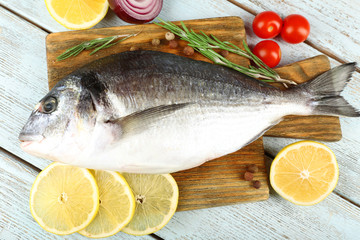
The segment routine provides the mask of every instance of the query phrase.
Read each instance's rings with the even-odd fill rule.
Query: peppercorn
[[[258,172],[258,168],[257,165],[253,164],[251,164],[247,166],[247,171],[254,173]]]
[[[261,182],[259,180],[255,180],[254,182],[253,180],[253,187],[257,189],[259,189],[261,186]]]
[[[229,54],[229,51],[225,50],[221,50],[220,55],[226,58]]]
[[[175,40],[171,40],[170,42],[169,40],[169,47],[172,48],[177,48],[178,44],[179,43]]]
[[[253,173],[247,171],[244,173],[244,177],[245,181],[252,181],[254,176]]]
[[[194,54],[194,49],[193,48],[189,46],[185,46],[183,50],[183,51],[185,55],[190,56]]]
[[[135,46],[132,46],[130,49],[130,51],[134,51],[139,50],[139,47]]]
[[[154,46],[158,46],[160,44],[160,40],[157,38],[153,39],[152,40],[152,45]]]
[[[175,35],[171,32],[167,32],[165,35],[165,39],[169,41],[174,40],[175,39]]]

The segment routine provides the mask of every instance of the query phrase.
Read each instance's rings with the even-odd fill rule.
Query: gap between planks
[[[306,44],[327,56],[343,64],[348,62],[344,60],[327,50],[323,48],[317,46],[313,43],[306,39],[304,43]],[[255,16],[255,15],[259,14],[256,11],[248,7],[243,4],[238,2],[235,0],[227,0],[227,1],[244,10]],[[356,72],[360,73],[360,66],[356,66]]]
[[[327,50],[317,46],[313,43],[307,40],[304,43],[333,59],[341,63],[342,64],[347,63],[347,62],[334,54]],[[42,30],[48,33],[48,34],[53,32],[45,28],[34,22],[28,18],[8,8],[2,4],[0,4],[0,8],[1,7],[15,15],[23,19]],[[257,13],[256,11],[248,7],[243,4],[238,2],[235,0],[227,0],[227,1],[244,10],[255,16]],[[360,73],[360,66],[356,66],[356,72]]]
[[[317,46],[313,43],[307,40],[306,39],[305,44],[306,44],[322,53],[335,60],[341,63],[346,63],[346,61],[338,57],[334,54],[322,48]],[[0,7],[25,20],[40,29],[47,33],[51,33],[51,31],[37,24],[28,18],[18,13],[13,10],[8,8],[2,4],[0,4]],[[41,170],[35,166],[1,147],[0,146],[0,151],[1,151],[12,157],[23,164],[33,169],[38,172],[42,171]],[[255,15],[258,13],[256,11],[240,3],[235,0],[226,0],[229,2],[239,7],[253,15]],[[358,204],[352,201],[341,194],[334,190],[333,193],[337,195],[343,199],[347,201],[353,205],[360,208],[360,204]],[[270,165],[274,157],[275,156],[273,156],[267,152],[265,152],[266,161],[270,161]],[[164,239],[160,237],[155,234],[151,234],[151,236],[155,239],[162,240]],[[356,71],[360,73],[360,68],[356,66]]]
[[[26,161],[14,154],[1,147],[0,148],[0,152],[3,152],[8,155],[15,159],[21,163],[34,170],[38,172],[39,172],[42,170],[37,167]],[[265,163],[266,171],[269,172],[271,163],[275,156],[267,152],[264,152],[265,156]],[[360,208],[360,204],[358,204],[339,193],[335,190],[334,189],[333,193],[357,207]],[[163,240],[163,239],[155,234],[151,234],[151,236],[158,240]],[[269,192],[275,192],[269,184],[269,188],[271,188],[271,191]]]
[[[345,200],[351,204],[359,208],[360,208],[360,204],[358,204],[355,202],[347,198],[341,194],[337,192],[336,191],[335,189],[333,192],[333,193],[341,198]]]
[[[33,175],[34,173],[35,172],[39,172],[42,170],[29,163],[17,156],[8,151],[1,147],[0,148],[0,156],[2,154],[8,158],[10,158],[12,162],[17,161],[22,165],[22,164],[25,165],[28,170],[33,170],[34,172],[29,172],[26,174],[30,174]],[[164,240],[164,239],[157,235],[153,233],[148,235],[146,235],[156,240]],[[2,240],[3,234],[2,230],[3,231],[9,230],[9,228],[1,228],[5,226],[0,226],[0,240]],[[73,239],[72,236],[73,235],[68,235],[65,237],[70,237],[70,239]],[[13,224],[15,223],[10,221],[9,224]],[[20,177],[21,179],[21,175],[16,177]],[[62,236],[58,235],[56,235],[60,237]],[[76,239],[76,235],[74,238],[75,239]]]
[[[0,147],[0,152],[2,152],[9,156],[18,161],[22,164],[34,170],[35,171],[39,172],[42,170],[40,169],[34,165],[29,162],[28,162],[21,158],[11,152],[10,152],[2,147]]]
[[[31,20],[23,15],[20,14],[12,9],[9,8],[0,3],[0,8],[2,8],[14,15],[22,19],[23,19],[31,24],[36,27],[40,29],[49,34],[50,32],[51,34],[51,31],[45,28]]]

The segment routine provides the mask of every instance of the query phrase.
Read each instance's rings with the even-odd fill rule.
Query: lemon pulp
[[[312,141],[301,141],[290,145],[281,150],[275,158],[271,166],[270,173],[270,182],[275,191],[281,195],[284,198],[298,205],[313,205],[318,203],[327,197],[333,190],[337,184],[339,173],[336,158],[333,152],[326,145]]]
[[[104,18],[108,10],[109,5],[107,0],[75,0],[77,1],[69,0],[45,0],[46,5],[48,10],[50,14],[54,19],[65,27],[71,29],[86,29],[90,28],[95,25]]]
[[[30,209],[34,218],[42,228],[49,232],[61,235],[70,234],[78,231],[86,227],[95,217],[99,207],[99,196],[97,184],[92,174],[86,169],[71,166],[58,163],[53,163],[39,173],[32,187],[30,194]]]
[[[119,173],[111,171],[106,171],[96,170],[91,172],[93,173],[97,182],[99,189],[99,210],[94,220],[84,229],[79,232],[81,234],[88,237],[95,238],[109,237],[117,233],[131,221],[135,211],[135,202],[134,197],[130,188],[126,181]]]
[[[169,174],[133,174],[123,173],[124,178],[125,178],[132,190],[134,195],[136,204],[135,213],[132,220],[130,222],[122,231],[128,234],[139,236],[154,233],[164,227],[170,220],[176,211],[179,193],[177,184],[173,177]]]

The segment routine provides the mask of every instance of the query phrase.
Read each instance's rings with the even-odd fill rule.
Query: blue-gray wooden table
[[[29,210],[29,192],[37,174],[51,162],[25,154],[19,147],[18,134],[36,103],[48,90],[45,39],[48,34],[53,32],[68,31],[54,20],[49,14],[43,0],[16,1],[12,0],[0,0],[0,239],[86,239],[80,235],[58,236],[45,232],[33,219]],[[153,235],[141,237],[132,237],[121,232],[109,239],[248,239],[360,239],[360,118],[341,118],[342,140],[338,142],[326,143],[336,154],[339,166],[340,176],[337,187],[323,202],[310,207],[297,206],[283,199],[271,190],[269,199],[265,201],[176,213],[167,226]],[[320,54],[329,56],[332,68],[344,62],[360,61],[360,0],[337,0],[319,1],[311,0],[237,0],[165,0],[160,16],[164,20],[183,20],[227,16],[239,16],[245,21],[248,42],[251,47],[260,40],[252,33],[251,24],[255,14],[265,10],[277,11],[283,17],[295,13],[304,15],[311,23],[311,32],[307,42],[295,45],[287,44],[279,38],[274,39],[281,45],[283,55],[280,65],[284,65]],[[345,90],[343,96],[360,109],[360,71],[358,67],[352,80]],[[264,145],[269,163],[280,149],[299,139],[264,138]],[[110,11],[106,17],[94,28],[128,25]]]

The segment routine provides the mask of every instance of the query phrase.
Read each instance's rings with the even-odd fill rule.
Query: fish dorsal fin
[[[169,116],[175,112],[191,104],[192,103],[179,103],[181,104],[162,105],[140,111],[135,112],[127,116],[116,119],[106,121],[106,123],[117,124],[121,129],[121,137],[124,137],[126,135],[131,135],[139,133],[145,130],[150,128],[155,125],[155,123]]]

